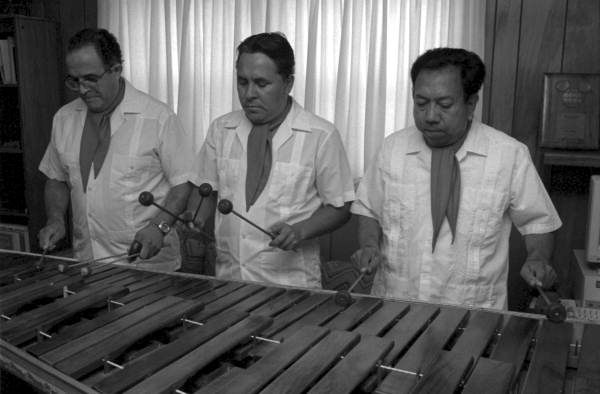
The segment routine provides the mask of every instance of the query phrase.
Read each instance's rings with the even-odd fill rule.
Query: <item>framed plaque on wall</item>
[[[540,146],[548,148],[577,149],[600,149],[600,74],[569,74],[547,73],[544,79],[544,95],[542,121],[542,128],[540,138]]]

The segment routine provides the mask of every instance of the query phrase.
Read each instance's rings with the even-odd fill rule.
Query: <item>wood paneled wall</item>
[[[59,23],[61,47],[61,51],[57,55],[61,59],[60,66],[61,75],[65,75],[64,56],[69,38],[78,31],[87,27],[97,27],[97,0],[32,0],[31,4],[31,16],[42,17]],[[62,104],[70,101],[76,97],[76,95],[63,86],[62,95]]]
[[[548,172],[552,176],[544,179],[563,222],[563,226],[558,232],[553,264],[559,275],[559,292],[565,296],[571,296],[570,290],[569,266],[574,248],[583,248],[587,219],[587,186],[589,175],[599,170],[577,167],[543,168],[538,141],[541,123],[544,73],[551,72],[574,73],[600,73],[600,0],[487,0],[485,62],[488,68],[488,78],[485,83],[483,117],[484,122],[513,136],[527,145],[540,171]],[[509,280],[509,308],[518,310],[525,307],[528,300],[527,290],[519,276],[519,269],[525,258],[525,248],[520,237],[514,230],[511,239],[511,262]]]

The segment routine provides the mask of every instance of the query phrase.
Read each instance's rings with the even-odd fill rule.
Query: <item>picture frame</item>
[[[600,74],[545,73],[544,78],[544,90],[541,133],[540,134],[540,146],[544,148],[553,148],[587,150],[595,150],[600,148]]]

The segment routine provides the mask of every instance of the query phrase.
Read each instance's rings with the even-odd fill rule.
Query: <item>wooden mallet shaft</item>
[[[235,211],[233,208],[233,205],[231,201],[226,199],[223,199],[219,201],[217,208],[223,214],[227,214],[232,213],[237,216],[268,236],[272,239],[275,239],[275,235],[269,232],[256,224]]]

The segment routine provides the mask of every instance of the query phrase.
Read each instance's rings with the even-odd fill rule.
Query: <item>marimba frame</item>
[[[168,392],[292,392],[300,386],[299,392],[446,392],[451,384],[460,392],[474,393],[484,387],[487,392],[541,392],[544,388],[583,389],[597,383],[599,361],[592,349],[597,349],[600,327],[572,323],[554,324],[537,315],[462,308],[401,300],[384,300],[369,296],[354,296],[355,302],[346,307],[335,304],[333,291],[266,286],[240,281],[220,281],[213,278],[179,273],[169,274],[107,266],[83,281],[78,290],[99,289],[116,295],[116,299],[102,299],[103,308],[90,301],[73,299],[82,310],[63,312],[65,319],[53,319],[52,302],[25,312],[12,309],[11,321],[0,324],[0,365],[43,391],[85,392]],[[14,334],[24,319],[44,327],[45,317],[52,320],[43,331],[53,337],[45,340],[37,335]],[[10,285],[24,296],[35,282],[30,280],[24,286]],[[48,275],[51,263],[33,277]],[[80,313],[89,313],[88,320],[77,321]],[[60,294],[55,302],[70,305]]]

